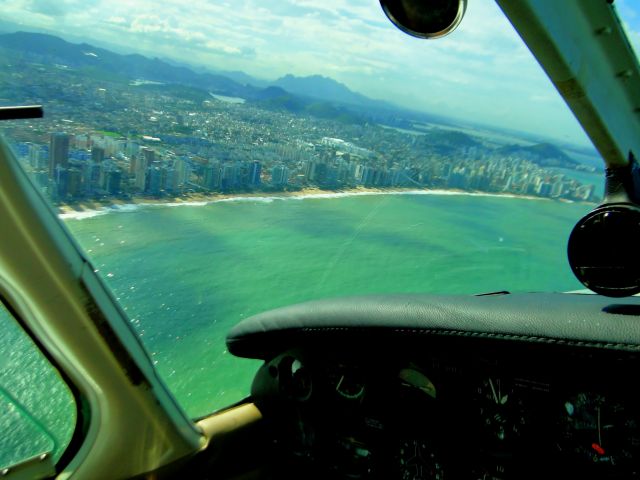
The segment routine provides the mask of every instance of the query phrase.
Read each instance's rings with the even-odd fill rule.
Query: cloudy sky
[[[589,143],[586,137],[542,71],[493,0],[471,0],[460,28],[446,38],[428,41],[411,38],[393,27],[383,14],[377,0],[264,0],[230,1],[194,0],[4,0],[0,20],[20,25],[25,30],[42,30],[57,34],[71,41],[83,40],[98,46],[116,47],[122,52],[138,52],[222,70],[240,70],[261,78],[273,79],[286,74],[305,75],[320,74],[331,77],[368,96],[392,101],[398,104],[458,118],[532,132],[581,144]],[[631,5],[635,0],[616,0],[616,6],[623,17],[635,50],[640,51],[640,7]]]

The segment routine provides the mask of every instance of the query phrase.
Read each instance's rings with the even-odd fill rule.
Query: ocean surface
[[[133,205],[63,215],[64,221],[121,303],[164,381],[190,416],[202,416],[246,397],[259,362],[234,358],[225,349],[225,335],[232,326],[255,313],[305,300],[346,295],[419,292],[472,294],[495,291],[568,291],[582,288],[572,275],[566,260],[566,242],[574,223],[592,207],[584,204],[500,196],[424,192],[387,194],[332,194],[302,197],[247,197],[189,204]],[[0,441],[0,466],[28,456],[20,446],[27,439],[34,454],[52,448],[59,453],[69,440],[75,416],[70,396],[6,315],[0,314],[4,330],[11,333],[0,338],[3,412],[0,425],[4,440]]]

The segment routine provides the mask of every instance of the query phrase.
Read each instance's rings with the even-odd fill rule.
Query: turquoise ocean
[[[119,301],[162,378],[188,414],[194,418],[205,415],[246,397],[259,362],[234,358],[225,349],[225,335],[232,326],[255,313],[306,300],[338,296],[386,293],[479,293],[495,291],[568,291],[582,288],[572,275],[566,259],[566,242],[573,226],[593,205],[502,196],[426,192],[375,194],[331,194],[303,197],[245,197],[179,204],[138,204],[63,215],[63,219]],[[58,456],[69,439],[76,414],[69,394],[18,329],[5,317],[0,349],[3,358],[0,368],[3,409],[0,431],[9,432],[0,443],[0,466],[38,452],[54,448]]]

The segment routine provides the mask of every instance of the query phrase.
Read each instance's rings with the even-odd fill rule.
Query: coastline
[[[64,220],[73,219],[79,220],[110,213],[133,211],[146,207],[204,206],[210,204],[223,202],[246,201],[254,201],[269,202],[283,200],[327,199],[360,196],[389,195],[406,195],[475,196],[546,201],[554,200],[549,198],[508,193],[477,192],[460,190],[444,189],[391,188],[387,189],[359,187],[350,189],[336,190],[324,190],[316,188],[310,188],[288,192],[213,193],[209,194],[197,193],[174,197],[151,198],[147,197],[134,197],[130,199],[123,199],[111,198],[106,201],[87,201],[75,203],[67,203],[58,205],[58,217]],[[564,202],[573,203],[575,201],[559,199]]]

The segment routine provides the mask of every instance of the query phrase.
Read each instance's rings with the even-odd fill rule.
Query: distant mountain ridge
[[[253,100],[252,103],[260,108],[277,111],[285,111],[297,114],[304,114],[319,118],[331,119],[337,122],[355,124],[363,124],[367,122],[368,118],[354,109],[350,109],[348,106],[320,100],[315,100],[306,96],[297,96],[277,86],[272,86],[266,88],[260,92],[260,98]]]
[[[139,85],[138,89],[161,90],[189,99],[209,99],[209,92],[229,96],[241,97],[261,108],[308,115],[320,118],[333,118],[339,122],[352,123],[365,123],[377,112],[368,113],[368,109],[384,104],[351,91],[346,86],[326,77],[316,76],[299,78],[289,74],[278,81],[284,86],[271,85],[266,88],[250,84],[254,78],[240,72],[230,72],[233,76],[246,82],[242,84],[228,77],[206,71],[197,72],[185,65],[156,58],[151,59],[139,54],[123,55],[85,43],[74,44],[52,35],[40,33],[17,32],[0,35],[0,51],[33,63],[58,64],[95,76],[103,76],[111,81],[125,81],[144,80],[151,83]]]
[[[397,108],[386,102],[379,100],[375,100],[358,93],[351,90],[345,85],[330,78],[320,75],[314,75],[303,77],[297,77],[291,74],[287,74],[271,84],[277,86],[289,92],[313,98],[363,107],[380,108]]]
[[[206,72],[197,72],[185,65],[156,58],[149,58],[139,54],[123,55],[85,43],[77,44],[68,42],[59,37],[47,34],[20,31],[12,33],[0,34],[0,47],[18,52],[35,60],[46,59],[51,62],[78,68],[90,67],[111,72],[133,79],[142,79],[167,83],[176,83],[209,90],[216,93],[251,99],[259,99],[263,96],[259,93],[265,86],[274,86],[282,88],[292,94],[328,101],[353,105],[361,107],[384,108],[396,108],[385,102],[371,99],[361,94],[354,92],[344,85],[330,78],[319,75],[299,77],[289,74],[273,82],[256,79],[242,72],[236,71],[223,72],[228,75]]]
[[[84,43],[80,44],[74,44],[52,35],[38,33],[20,32],[0,35],[0,47],[20,53],[35,60],[42,59],[76,68],[90,67],[99,69],[109,73],[115,72],[131,79],[139,78],[167,83],[176,83],[210,90],[215,93],[238,96],[251,97],[255,92],[257,88],[240,84],[226,77],[209,73],[197,73],[187,67],[175,66],[157,58],[151,59],[138,54],[123,55]]]

